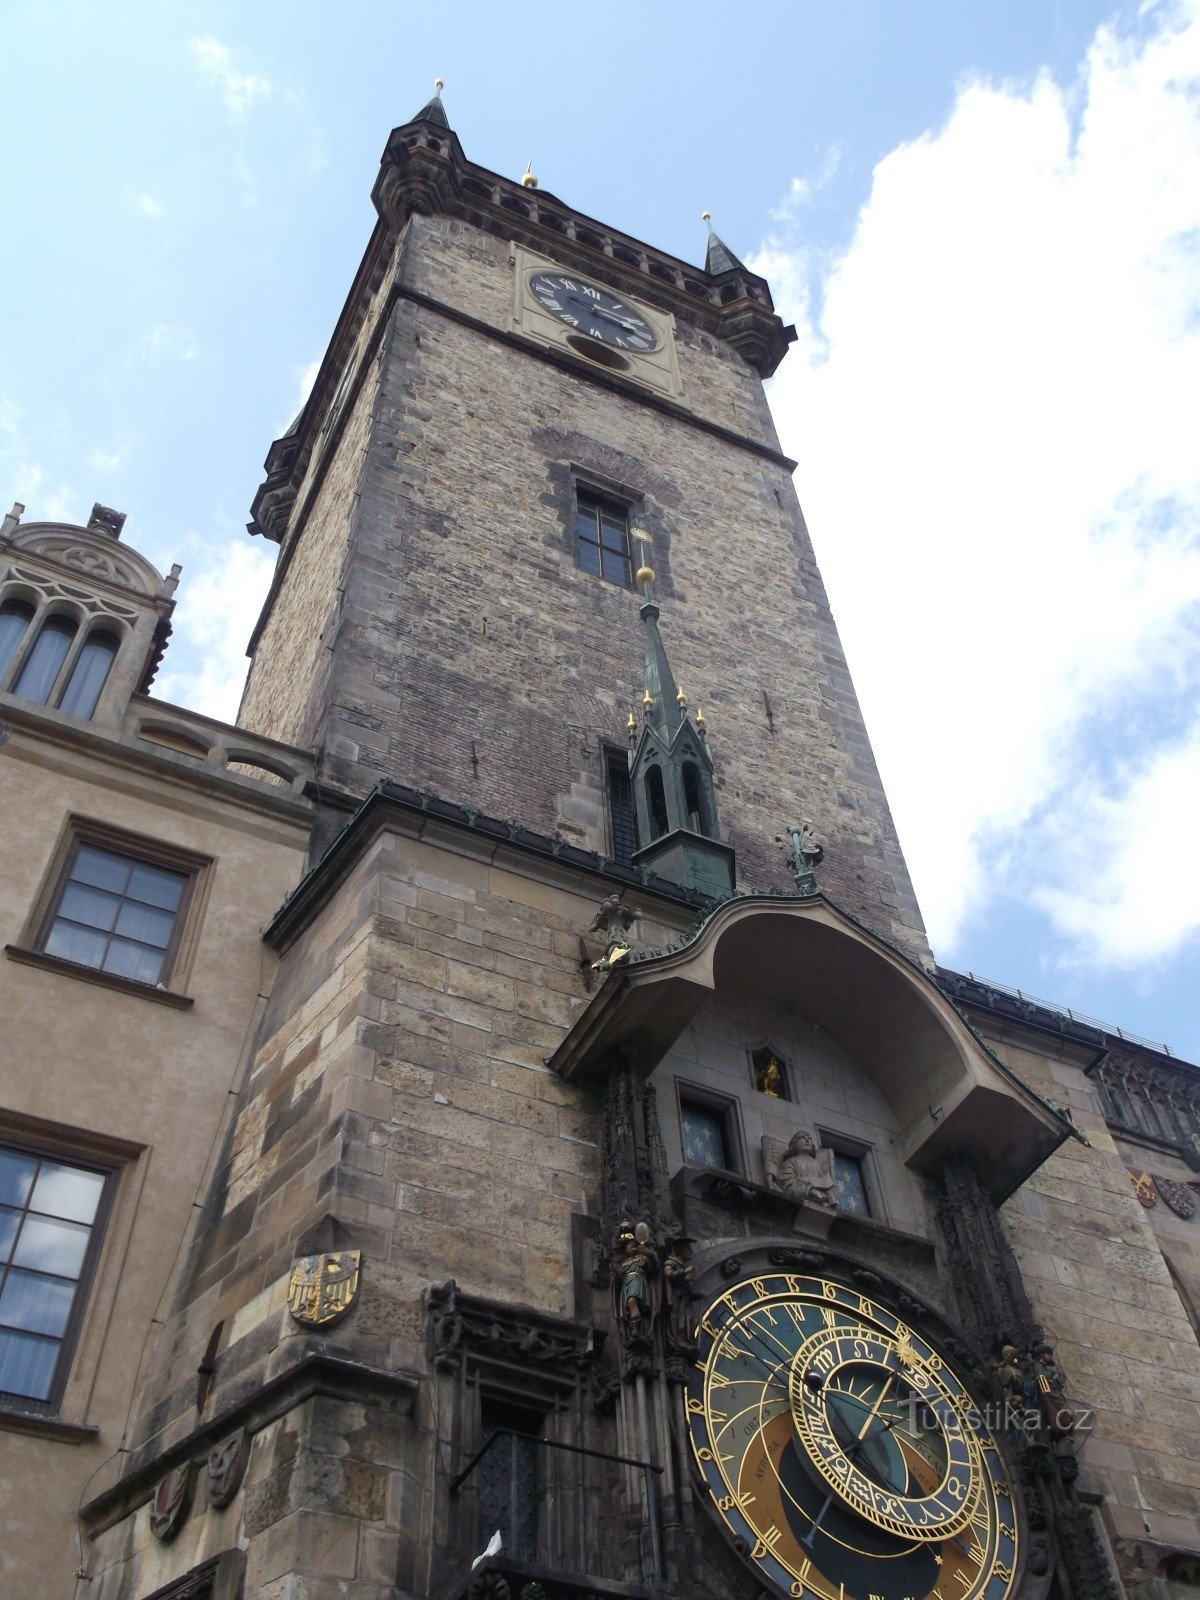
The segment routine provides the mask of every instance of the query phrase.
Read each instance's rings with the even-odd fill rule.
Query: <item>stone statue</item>
[[[593,970],[607,971],[627,957],[632,949],[629,931],[633,923],[642,914],[637,908],[625,905],[620,893],[614,893],[603,901],[588,929],[589,933],[603,933],[606,943],[604,956],[591,964]]]
[[[614,1310],[624,1341],[633,1344],[650,1344],[657,1307],[657,1256],[647,1224],[639,1223],[636,1229],[627,1222],[620,1225],[610,1259]]]
[[[758,1091],[776,1098],[781,1097],[782,1089],[782,1071],[779,1063],[773,1055],[764,1064],[759,1066],[756,1072],[756,1087]]]
[[[669,1354],[691,1359],[696,1354],[696,1333],[694,1303],[700,1297],[693,1285],[692,1248],[690,1239],[679,1238],[672,1244],[663,1265],[663,1275],[666,1305],[664,1327],[666,1345]]]
[[[791,1138],[776,1173],[772,1175],[772,1184],[794,1201],[836,1209],[834,1153],[830,1148],[818,1148],[813,1136],[807,1129],[800,1129]]]

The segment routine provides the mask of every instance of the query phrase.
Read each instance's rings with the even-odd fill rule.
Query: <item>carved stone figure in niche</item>
[[[589,927],[588,932],[603,934],[605,941],[605,955],[591,964],[593,970],[606,971],[626,958],[632,949],[632,942],[629,937],[629,929],[642,913],[637,908],[625,905],[620,893],[614,893],[603,901]]]
[[[216,1443],[210,1452],[207,1463],[207,1496],[210,1505],[218,1509],[225,1507],[233,1500],[241,1484],[248,1460],[249,1444],[247,1433],[244,1429]]]
[[[658,1260],[648,1226],[643,1221],[633,1227],[626,1221],[619,1227],[611,1256],[613,1307],[623,1337],[627,1344],[649,1344],[652,1337],[658,1298],[657,1290]]]
[[[793,1135],[779,1164],[778,1172],[772,1175],[772,1184],[793,1200],[836,1210],[834,1156],[832,1149],[818,1147],[812,1134],[807,1129],[800,1129]]]
[[[1058,1440],[1070,1434],[1074,1428],[1074,1414],[1065,1394],[1065,1381],[1050,1344],[1043,1341],[1034,1347],[1033,1354],[1033,1371],[1039,1408],[1043,1423],[1052,1440]]]
[[[691,1358],[696,1354],[696,1334],[694,1303],[701,1297],[693,1287],[692,1248],[690,1239],[679,1238],[672,1244],[663,1265],[663,1279],[665,1294],[665,1310],[664,1333],[668,1354]]]

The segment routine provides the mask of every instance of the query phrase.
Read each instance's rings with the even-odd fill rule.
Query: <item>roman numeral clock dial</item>
[[[656,348],[658,340],[648,321],[632,306],[612,293],[570,273],[542,270],[529,279],[529,290],[544,309],[580,335],[622,350],[646,353]]]
[[[838,1283],[806,1275],[772,1273],[732,1285],[710,1305],[701,1322],[699,1348],[686,1404],[693,1453],[715,1514],[761,1579],[790,1600],[1011,1600],[1016,1584],[1018,1541],[1011,1483],[1000,1450],[961,1380],[943,1355],[887,1308]]]

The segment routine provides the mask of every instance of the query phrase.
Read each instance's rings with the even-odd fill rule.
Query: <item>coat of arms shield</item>
[[[1188,1185],[1153,1174],[1154,1185],[1162,1199],[1178,1216],[1189,1221],[1195,1214],[1197,1204],[1195,1195]]]
[[[357,1299],[361,1275],[361,1251],[346,1250],[299,1258],[294,1264],[289,1282],[287,1300],[291,1316],[302,1325],[312,1327],[327,1327],[341,1320],[350,1310]]]
[[[1138,1200],[1144,1208],[1151,1208],[1157,1203],[1157,1196],[1153,1179],[1149,1173],[1135,1169],[1126,1168]]]

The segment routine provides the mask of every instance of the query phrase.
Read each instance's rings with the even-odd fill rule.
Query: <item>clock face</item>
[[[1016,1585],[1017,1537],[1012,1488],[996,1443],[949,1361],[886,1307],[838,1283],[809,1275],[774,1272],[733,1285],[710,1305],[700,1325],[699,1348],[686,1403],[693,1454],[716,1511],[762,1579],[793,1600],[1007,1600]]]
[[[529,289],[542,307],[581,335],[624,350],[647,353],[657,346],[657,336],[644,316],[617,296],[570,273],[555,271],[541,271],[531,275]]]

